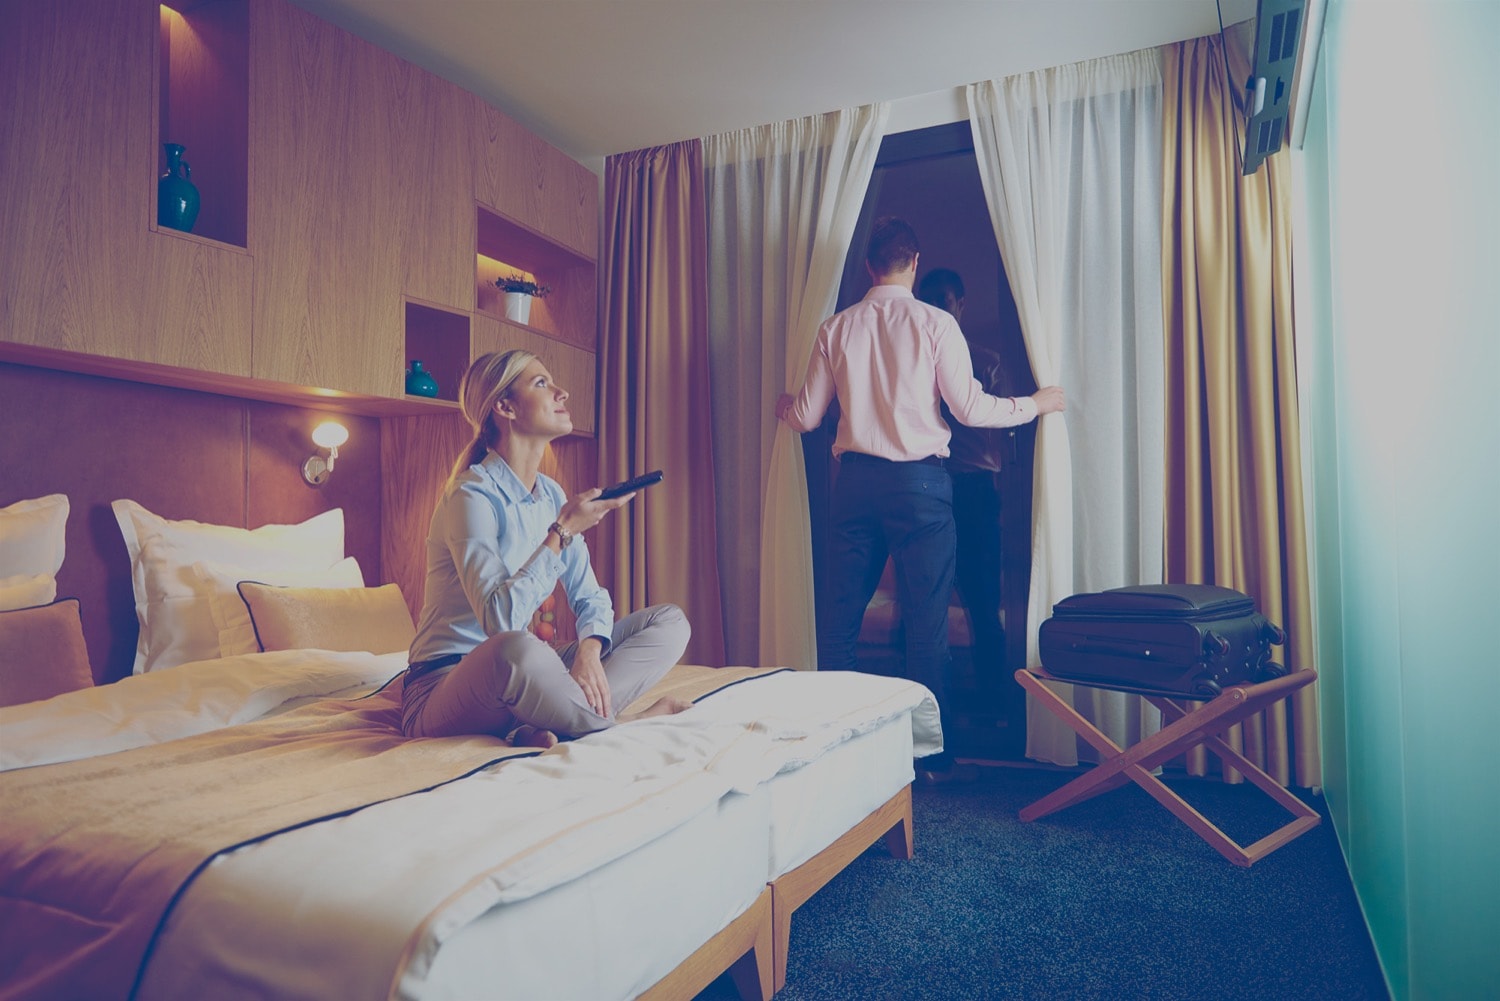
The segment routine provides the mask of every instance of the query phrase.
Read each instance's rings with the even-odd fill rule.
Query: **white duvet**
[[[160,743],[266,717],[316,698],[350,698],[374,690],[406,669],[405,653],[380,655],[304,650],[254,654],[187,664],[131,676],[111,684],[75,691],[40,702],[0,708],[0,771],[77,760]]]
[[[194,880],[176,904],[147,966],[140,997],[420,997],[431,962],[446,938],[487,909],[545,892],[659,838],[736,790],[747,791],[903,714],[910,717],[916,756],[942,749],[936,705],[927,689],[903,680],[840,672],[786,672],[747,680],[706,697],[685,713],[624,724],[531,757],[511,760],[462,780],[279,835],[220,857]],[[0,710],[0,764],[5,769],[72,760],[170,740],[254,719],[327,694],[345,698],[378,688],[404,666],[401,656],[304,652],[250,655],[154,672],[36,704]]]

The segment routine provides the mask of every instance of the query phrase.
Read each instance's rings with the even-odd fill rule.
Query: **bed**
[[[768,998],[784,981],[795,909],[850,860],[883,837],[896,857],[910,857],[912,759],[942,746],[936,707],[926,689],[903,680],[852,673],[678,666],[644,700],[670,691],[696,704],[678,716],[639,720],[538,753],[486,737],[406,741],[397,732],[403,653],[331,648],[369,638],[372,608],[388,623],[390,592],[350,585],[341,547],[330,547],[278,585],[248,581],[245,567],[208,560],[197,536],[178,556],[213,570],[191,574],[192,595],[145,595],[140,656],[186,643],[182,628],[163,635],[161,610],[234,591],[249,619],[255,647],[244,652],[246,622],[211,616],[218,655],[173,664],[171,656],[113,684],[80,686],[0,709],[0,997],[557,998],[690,997],[727,969],[744,997]],[[190,526],[149,522],[150,513],[116,508],[123,532],[134,516],[138,543]],[[300,603],[281,623],[245,596],[259,586],[268,601]],[[316,546],[295,533],[279,543],[305,556]],[[143,548],[132,543],[132,573],[142,578]],[[244,536],[213,536],[243,548]]]

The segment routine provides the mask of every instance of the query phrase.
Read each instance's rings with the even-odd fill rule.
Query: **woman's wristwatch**
[[[560,522],[554,521],[548,528],[548,532],[556,534],[559,541],[559,547],[565,549],[569,545],[574,537],[573,533],[569,532],[561,526]]]

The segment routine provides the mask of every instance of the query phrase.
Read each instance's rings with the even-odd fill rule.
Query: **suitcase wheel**
[[[1263,664],[1261,670],[1263,674],[1268,680],[1281,677],[1288,673],[1287,668],[1279,663],[1267,661]]]
[[[1232,646],[1228,639],[1217,633],[1209,632],[1204,637],[1204,645],[1205,653],[1211,657],[1225,657],[1230,654]]]
[[[1222,692],[1221,686],[1214,680],[1208,677],[1201,677],[1194,682],[1192,689],[1192,694],[1205,699],[1217,698]]]
[[[1273,623],[1266,621],[1264,631],[1269,640],[1272,645],[1283,645],[1286,638],[1285,630]]]

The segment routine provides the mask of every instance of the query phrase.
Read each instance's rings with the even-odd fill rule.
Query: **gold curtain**
[[[608,157],[605,176],[604,312],[600,376],[599,463],[601,482],[615,482],[659,467],[666,477],[600,525],[600,574],[620,613],[668,601],[682,607],[693,628],[684,661],[722,667],[724,659],[723,623],[718,569],[707,334],[707,237],[705,183],[701,143],[693,141]]]
[[[1303,501],[1294,346],[1290,217],[1290,169],[1286,152],[1269,157],[1252,177],[1241,177],[1239,155],[1244,120],[1231,102],[1229,79],[1246,80],[1248,66],[1225,67],[1225,46],[1216,35],[1164,47],[1164,170],[1163,283],[1167,378],[1165,580],[1219,584],[1255,595],[1260,611],[1287,631],[1287,645],[1275,651],[1291,670],[1312,669],[1314,644]],[[1237,728],[1229,742],[1283,785],[1321,786],[1315,684]],[[1206,773],[1207,755],[1201,748],[1188,757],[1189,771]]]

